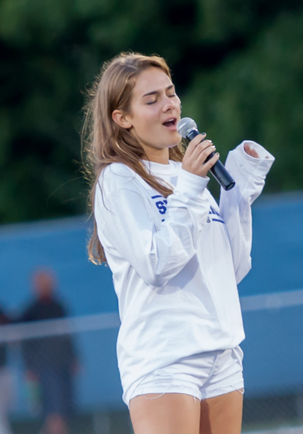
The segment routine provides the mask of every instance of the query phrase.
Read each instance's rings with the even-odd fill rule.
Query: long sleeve
[[[261,193],[265,183],[265,179],[274,161],[274,157],[269,153],[260,145],[254,142],[248,141],[244,141],[234,150],[229,153],[226,162],[226,167],[235,180],[237,185],[231,190],[227,191],[221,190],[220,205],[220,210],[227,227],[232,248],[234,265],[237,283],[243,279],[249,271],[251,267],[252,224],[251,206],[254,201]],[[244,147],[245,143],[258,152],[259,158],[252,157],[245,152]]]
[[[118,300],[121,323],[117,345],[117,355],[124,393],[123,398],[127,403],[137,382],[148,374],[192,354],[235,347],[243,340],[244,336],[240,305],[233,266],[233,259],[228,233],[216,202],[206,187],[208,180],[184,171],[179,162],[170,162],[167,166],[150,161],[146,168],[158,179],[171,185],[174,192],[166,199],[152,188],[135,173],[124,165],[115,163],[109,166],[102,172],[96,192],[95,215],[99,237],[104,249],[109,267],[113,275],[113,283]]]
[[[102,191],[98,188],[96,193],[95,212],[99,237],[106,250],[116,257],[120,257],[127,261],[146,283],[152,286],[160,287],[179,273],[195,254],[198,235],[206,223],[209,210],[209,200],[203,193],[208,182],[208,178],[202,178],[181,169],[178,178],[174,193],[164,200],[165,208],[165,214],[159,214],[159,210],[153,200],[157,192],[143,184],[131,170],[122,165],[110,167],[100,181],[102,185]],[[159,223],[155,224],[156,219]]]

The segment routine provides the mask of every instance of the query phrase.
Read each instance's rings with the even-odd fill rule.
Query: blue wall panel
[[[17,313],[24,308],[30,297],[30,275],[37,266],[45,266],[53,268],[58,277],[58,292],[66,304],[72,316],[79,316],[110,312],[117,312],[117,302],[109,269],[104,266],[95,266],[88,262],[86,250],[88,223],[84,218],[68,219],[7,226],[0,227],[0,259],[1,267],[0,282],[1,286],[0,303],[13,312]],[[244,298],[260,294],[272,294],[303,289],[303,194],[299,193],[275,197],[265,196],[257,201],[253,208],[253,269],[239,286],[240,296]],[[301,304],[286,308],[281,307],[243,312],[246,338],[242,345],[245,352],[244,364],[247,396],[263,396],[303,387],[303,348],[302,344],[303,322],[303,308]],[[84,407],[101,406],[123,406],[121,399],[121,389],[115,353],[117,329],[111,329],[107,331],[85,332],[77,337],[83,369],[78,378],[78,388],[79,404]]]

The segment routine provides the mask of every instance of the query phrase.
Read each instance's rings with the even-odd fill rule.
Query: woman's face
[[[130,108],[130,114],[126,116],[131,125],[130,131],[137,139],[142,146],[148,158],[152,161],[163,163],[168,163],[169,154],[168,149],[179,144],[181,138],[177,131],[177,123],[180,118],[180,100],[176,94],[174,86],[168,76],[160,69],[155,67],[151,67],[141,73],[138,77],[134,88],[132,92],[132,96]]]

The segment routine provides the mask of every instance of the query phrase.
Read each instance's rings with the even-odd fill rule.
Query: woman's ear
[[[124,114],[121,110],[114,110],[112,114],[112,118],[116,124],[117,123],[120,127],[127,129],[130,129],[132,126],[132,124],[128,116]]]

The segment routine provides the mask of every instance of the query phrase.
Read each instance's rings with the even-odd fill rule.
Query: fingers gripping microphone
[[[229,190],[233,188],[235,184],[235,182],[219,159],[212,167],[210,171],[219,184],[223,187],[224,190]],[[186,117],[181,119],[178,123],[177,128],[178,132],[181,136],[189,141],[193,140],[199,133],[197,126],[194,120]],[[207,159],[208,160],[216,154],[212,153]]]

